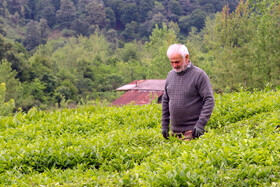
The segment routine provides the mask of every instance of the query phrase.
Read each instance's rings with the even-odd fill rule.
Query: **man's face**
[[[175,53],[171,55],[169,59],[174,70],[175,71],[178,73],[182,71],[187,67],[189,59],[188,60],[188,55],[186,55],[185,60],[184,62],[184,60],[180,54],[179,53]]]

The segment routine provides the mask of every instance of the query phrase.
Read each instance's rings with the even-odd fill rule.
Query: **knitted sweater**
[[[215,104],[214,98],[209,79],[205,72],[199,68],[191,64],[191,66],[182,72],[178,73],[173,70],[170,71],[166,79],[165,90],[162,100],[162,129],[169,129],[169,124],[171,120],[171,129],[174,131],[183,131],[192,130],[196,126],[203,129],[207,123],[212,113]]]

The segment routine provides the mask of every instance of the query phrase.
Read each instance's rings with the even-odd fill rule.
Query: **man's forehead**
[[[180,55],[178,52],[174,52],[170,55],[170,59],[182,59],[181,53]]]

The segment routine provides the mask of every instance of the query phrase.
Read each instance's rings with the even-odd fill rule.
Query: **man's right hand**
[[[169,139],[169,129],[162,129],[161,134],[162,132],[162,134],[165,139]]]
[[[192,134],[194,138],[198,138],[202,135],[204,134],[204,130],[200,128],[195,126],[193,130],[193,133]]]

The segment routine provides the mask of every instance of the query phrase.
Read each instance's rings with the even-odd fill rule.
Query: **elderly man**
[[[184,140],[190,140],[198,137],[204,134],[204,129],[212,113],[214,106],[214,98],[209,79],[206,73],[201,69],[193,65],[189,60],[189,54],[186,46],[179,44],[173,44],[168,48],[167,53],[173,69],[168,74],[166,79],[165,90],[162,100],[162,134],[164,138],[168,139],[169,135],[169,124],[171,120],[171,135]]]

